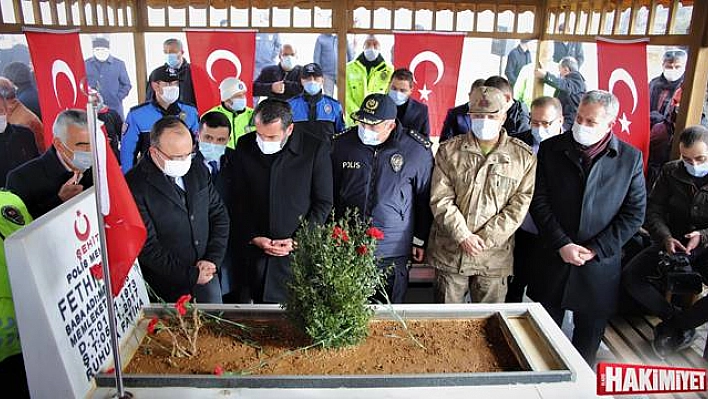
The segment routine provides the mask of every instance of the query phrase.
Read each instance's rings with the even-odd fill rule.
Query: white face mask
[[[695,177],[700,178],[705,177],[708,173],[708,161],[697,165],[693,165],[689,163],[684,160],[683,162],[686,169],[689,174]]]
[[[179,86],[166,86],[162,88],[162,93],[161,97],[166,103],[171,104],[177,101],[179,97],[180,93],[179,90]]]
[[[402,92],[396,90],[390,89],[388,94],[389,96],[394,102],[397,106],[399,106],[403,104],[408,100],[409,97],[410,96]]]
[[[663,74],[667,81],[672,82],[676,81],[682,77],[684,73],[684,69],[663,69]]]
[[[588,126],[581,125],[576,122],[573,123],[572,130],[573,137],[576,142],[584,146],[590,146],[595,144],[599,142],[604,138],[608,131],[603,132]]]
[[[360,125],[358,127],[358,135],[362,143],[366,145],[370,145],[374,146],[378,145],[382,143],[377,132],[376,131],[364,128],[364,126]]]
[[[260,135],[256,134],[256,138],[257,144],[262,153],[266,155],[271,155],[281,151],[287,141],[287,137],[284,141],[264,141]]]
[[[183,160],[172,160],[163,158],[164,162],[163,172],[167,175],[174,178],[183,176],[187,174],[191,166],[192,157],[190,156]]]
[[[92,166],[92,153],[85,151],[79,151],[75,150],[73,154],[72,163],[75,168],[82,172],[86,171],[88,169]]]
[[[471,118],[471,126],[473,134],[479,139],[485,141],[494,139],[499,136],[500,130],[500,123],[496,120],[484,118]]]
[[[7,119],[7,115],[0,115],[0,133],[4,133],[7,127],[8,123]]]
[[[284,56],[281,61],[281,65],[284,70],[289,71],[293,69],[295,65],[295,58],[294,56],[288,55],[289,56]]]
[[[379,55],[379,50],[378,50],[374,48],[368,48],[364,50],[364,54],[365,58],[369,61],[374,61]]]
[[[98,60],[102,62],[105,62],[108,58],[110,54],[110,50],[103,48],[97,48],[93,50],[94,57]]]

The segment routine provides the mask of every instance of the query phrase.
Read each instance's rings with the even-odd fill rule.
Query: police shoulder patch
[[[0,213],[3,218],[15,224],[20,226],[24,226],[26,222],[24,217],[21,212],[16,206],[12,205],[5,205],[0,208]]]
[[[424,147],[429,148],[432,146],[432,142],[426,137],[415,130],[413,129],[406,129],[409,135],[410,136],[417,142],[424,146]]]

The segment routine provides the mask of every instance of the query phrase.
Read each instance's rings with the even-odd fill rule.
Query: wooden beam
[[[33,8],[34,22],[35,25],[44,25],[44,21],[42,15],[40,6],[39,1],[33,1],[32,4]]]
[[[679,151],[678,146],[680,133],[686,127],[700,123],[708,81],[708,48],[705,43],[708,36],[708,1],[694,1],[688,40],[688,58],[682,86],[682,94],[678,117],[675,126],[675,133],[673,137],[672,153],[674,158],[678,157]]]
[[[656,13],[657,1],[655,0],[651,0],[649,15],[647,23],[647,28],[645,34],[648,35],[653,33],[653,29],[656,19]]]
[[[15,13],[16,23],[20,25],[24,25],[24,14],[22,9],[21,0],[14,0],[13,3]]]
[[[49,0],[48,3],[47,3],[50,9],[50,14],[52,19],[52,23],[55,25],[59,25],[58,15],[57,4],[55,0]]]
[[[637,5],[636,0],[632,0],[632,2],[630,10],[630,21],[627,34],[633,34],[634,31],[636,26],[637,21],[636,20],[638,13],[635,8],[637,7]]]
[[[534,33],[539,40],[536,53],[536,59],[535,64],[537,68],[542,68],[539,55],[541,47],[551,45],[547,39],[548,24],[549,20],[548,15],[548,0],[539,0],[537,7],[534,13],[535,17],[534,24]],[[544,85],[542,81],[538,79],[534,79],[533,96],[535,98],[543,96],[544,89]]]
[[[674,15],[677,13],[679,5],[679,1],[677,0],[673,0],[673,1],[669,9],[669,12],[666,27],[665,34],[670,34],[674,32],[675,24]]]
[[[612,33],[616,35],[620,34],[619,27],[620,29],[621,16],[621,12],[622,0],[617,0],[615,6],[614,12],[613,27]]]

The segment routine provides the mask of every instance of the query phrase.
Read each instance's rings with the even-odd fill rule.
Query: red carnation
[[[150,321],[147,327],[147,330],[148,334],[152,334],[155,332],[158,322],[159,324],[159,320],[157,317],[153,317]]]
[[[336,239],[340,239],[344,242],[348,242],[349,238],[347,232],[339,226],[335,226],[333,230],[332,237],[332,238]]]
[[[384,234],[382,231],[375,227],[371,227],[366,230],[366,235],[367,235],[377,240],[381,240],[384,238]]]
[[[224,374],[224,372],[223,368],[219,365],[217,365],[214,369],[213,374],[220,376]]]
[[[182,296],[178,299],[178,300],[175,305],[175,307],[180,315],[184,316],[187,312],[186,306],[185,305],[192,299],[191,295],[187,294]]]
[[[367,246],[362,244],[356,248],[356,251],[358,254],[363,256],[364,255],[367,253],[368,249],[369,248],[365,247]]]

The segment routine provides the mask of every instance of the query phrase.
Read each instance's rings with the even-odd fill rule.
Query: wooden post
[[[347,34],[350,16],[348,13],[349,5],[349,1],[337,1],[333,3],[332,26],[336,31],[338,47],[337,48],[338,59],[337,72],[337,99],[346,110],[346,73],[347,53],[348,39]]]
[[[680,133],[686,127],[700,123],[708,82],[708,1],[698,1],[693,3],[693,10],[689,34],[688,58],[682,86],[683,90],[672,143],[672,158],[678,158],[679,152],[679,139]]]
[[[135,19],[133,24],[134,28],[133,34],[133,38],[135,50],[136,74],[136,82],[135,86],[138,96],[138,103],[144,103],[146,94],[147,75],[145,41],[144,33],[148,26],[147,13],[147,0],[136,0],[133,15]]]
[[[534,35],[538,37],[538,41],[536,55],[536,67],[539,68],[541,67],[539,54],[542,47],[550,44],[544,44],[548,41],[547,36],[548,25],[547,0],[539,0],[535,12],[534,31]],[[536,98],[544,95],[544,83],[539,79],[534,78],[534,82],[533,97]]]

